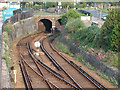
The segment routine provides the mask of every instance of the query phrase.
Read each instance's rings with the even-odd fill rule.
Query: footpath
[[[3,51],[2,46],[3,48],[2,43],[2,30],[3,20],[4,19],[0,18],[0,89],[5,88],[10,88],[9,79],[9,73],[8,69],[6,65],[6,60],[2,59],[2,49]]]

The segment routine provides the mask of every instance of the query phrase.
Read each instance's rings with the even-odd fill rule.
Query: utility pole
[[[99,20],[101,20],[102,11],[103,5],[103,3],[101,3],[100,8],[100,15]]]

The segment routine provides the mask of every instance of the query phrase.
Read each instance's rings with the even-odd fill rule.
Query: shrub
[[[73,33],[75,34],[71,36],[71,38],[73,41],[80,42],[80,45],[83,46],[87,45],[91,47],[100,47],[101,44],[99,44],[100,35],[101,29],[96,26],[90,26],[90,27],[82,29],[83,30],[79,30],[75,33]]]
[[[66,14],[66,15],[68,19],[74,18],[75,19],[80,17],[79,13],[77,11],[73,10],[69,10]]]
[[[65,14],[63,15],[62,16],[61,22],[63,26],[64,25],[66,24],[68,19],[67,18]]]
[[[82,22],[80,18],[75,19],[71,18],[72,19],[69,19],[65,27],[65,30],[66,28],[67,32],[74,33],[79,30],[83,30],[81,29],[85,28],[85,26],[83,22]]]
[[[12,33],[13,27],[9,22],[4,28],[4,29],[8,34],[9,35]]]
[[[80,16],[78,12],[74,10],[69,10],[66,14],[62,15],[62,21],[61,19],[62,25],[67,23],[68,20],[72,18],[74,19],[79,18],[80,18]]]

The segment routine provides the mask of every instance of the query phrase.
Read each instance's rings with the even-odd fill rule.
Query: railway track
[[[104,90],[108,89],[106,88],[96,80],[83,70],[79,68],[78,67],[78,66],[68,60],[56,50],[53,46],[51,42],[52,41],[47,38],[46,38],[42,40],[41,43],[41,48],[42,48],[46,51],[48,51],[44,53],[50,54],[48,55],[55,59],[52,60],[57,63],[56,64],[63,70],[61,71],[64,71],[68,76],[69,77],[71,78],[75,81],[73,81],[76,86],[78,86],[78,88],[82,87],[83,88],[89,88],[87,87],[91,88],[106,89]],[[58,68],[57,66],[56,68]]]
[[[106,88],[91,76],[86,72],[78,66],[73,62],[68,60],[55,49],[51,43],[53,39],[49,39],[53,36],[52,35],[48,35],[41,33],[37,34],[35,34],[25,37],[19,41],[17,45],[18,47],[19,55],[21,58],[19,62],[20,62],[20,65],[23,76],[25,82],[26,88],[32,89],[37,88],[45,88],[54,89],[52,88],[58,89],[69,88],[74,89],[93,88],[104,90],[106,90]],[[34,47],[34,43],[35,41],[40,41],[41,43],[41,47],[40,45],[39,51]],[[38,56],[35,55],[36,52],[40,52],[44,53],[43,55],[41,54]]]
[[[51,89],[54,88],[58,89],[63,88],[70,88],[77,89],[77,87],[65,80],[63,79],[65,78],[61,77],[61,75],[47,66],[43,63],[40,63],[40,59],[38,63],[38,61],[32,54],[31,52],[32,50],[30,46],[30,45],[29,41],[34,38],[26,37],[28,38],[23,38],[23,40],[18,43],[19,49],[18,48],[20,55],[21,58],[20,63],[21,69],[23,73],[23,77],[24,76],[27,88],[47,88]]]

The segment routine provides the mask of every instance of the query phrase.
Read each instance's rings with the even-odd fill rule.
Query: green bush
[[[101,33],[102,37],[101,37],[104,41],[104,45],[105,43],[108,47],[108,49],[112,49],[111,44],[111,42],[115,42],[117,42],[111,39],[113,39],[112,36],[114,37],[113,34],[113,29],[115,33],[114,27],[115,29],[116,25],[120,22],[120,13],[119,9],[116,8],[114,9],[108,13],[108,17],[107,17],[106,21],[102,27],[102,32]],[[112,43],[112,46],[115,46],[116,48],[115,43],[114,44]],[[115,35],[115,34],[114,33],[114,35]]]
[[[92,20],[92,14],[90,14],[90,20]]]
[[[65,14],[63,15],[62,16],[61,22],[63,26],[64,25],[66,24],[68,19],[67,18]]]
[[[112,45],[113,49],[117,49],[118,51],[120,40],[120,21],[119,24],[115,26],[114,30],[113,28],[113,33],[111,37],[112,38],[111,43],[111,47]]]
[[[67,32],[74,33],[79,30],[83,30],[81,29],[85,28],[85,26],[83,22],[82,22],[80,18],[75,19],[71,18],[72,19],[69,19],[65,27],[65,30],[66,28]]]
[[[74,42],[75,41],[77,42],[75,43],[80,42],[80,45],[83,46],[87,45],[91,47],[100,47],[100,45],[101,45],[99,41],[101,32],[101,29],[96,26],[90,26],[90,27],[82,29],[83,30],[79,30],[71,36],[71,38]]]
[[[75,19],[80,17],[79,13],[77,11],[73,10],[69,10],[66,14],[66,15],[68,19],[74,18]]]
[[[5,30],[8,34],[9,35],[12,33],[13,27],[9,22],[4,28],[4,32]]]
[[[62,21],[61,19],[62,25],[64,24],[65,25],[66,24],[68,20],[74,18],[72,19],[80,18],[80,15],[77,11],[73,10],[69,10],[66,14],[62,15]]]

